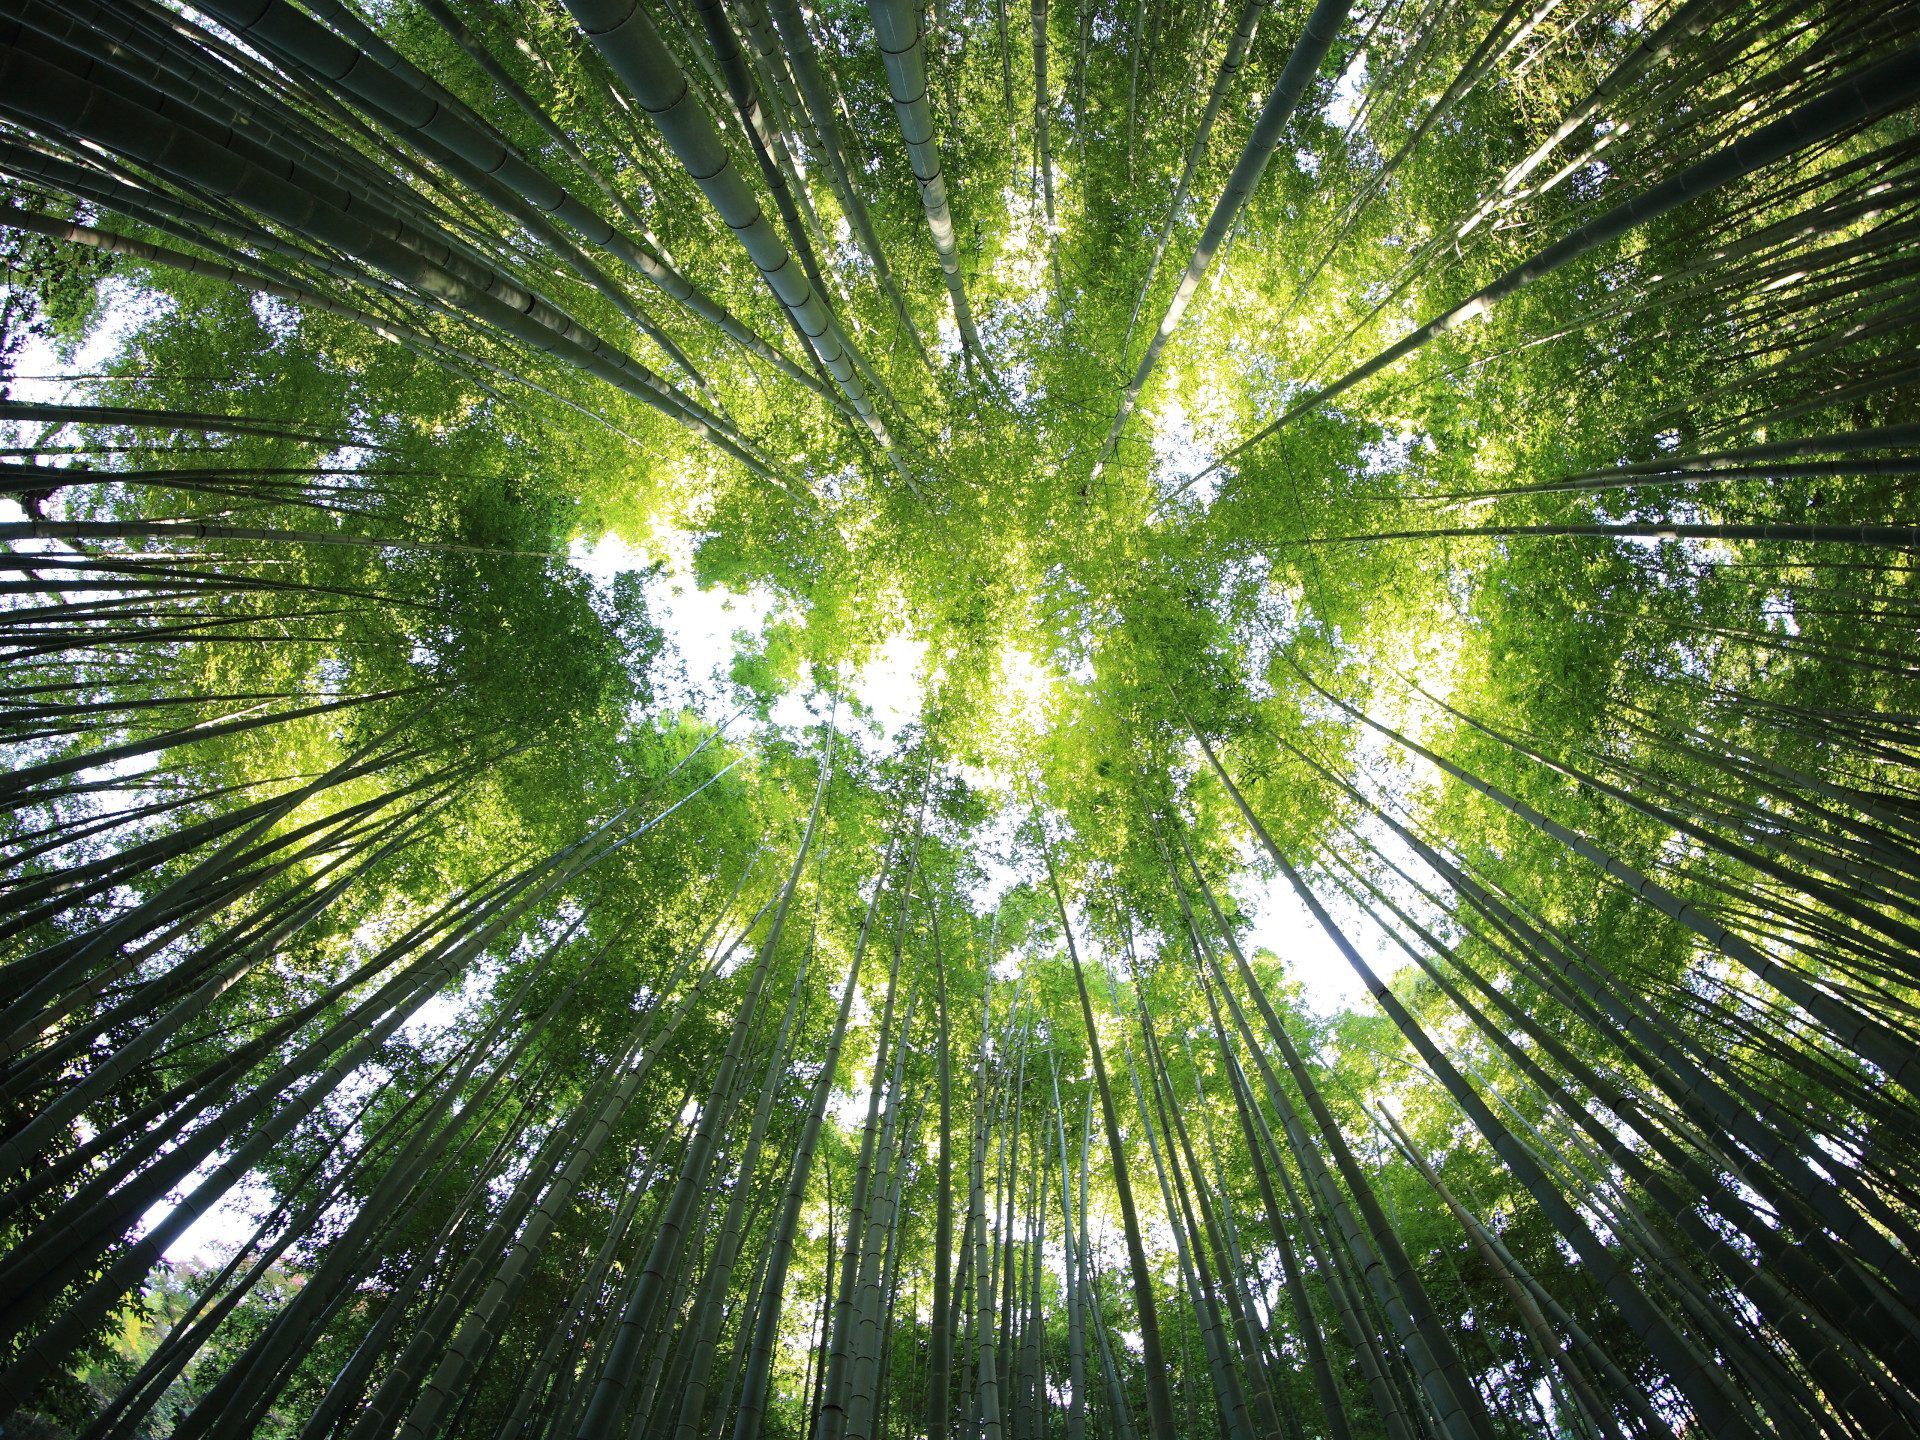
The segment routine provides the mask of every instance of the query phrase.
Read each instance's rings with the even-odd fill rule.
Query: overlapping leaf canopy
[[[6,252],[0,606],[6,870],[0,881],[0,1409],[7,1432],[311,1440],[1132,1439],[1890,1439],[1920,1432],[1920,930],[1912,582],[1920,10],[1907,3],[1194,3],[398,0],[0,0],[0,155]],[[675,646],[673,585],[752,593],[771,617],[726,657]],[[889,730],[860,701],[878,653],[916,645],[921,713]],[[109,332],[102,371],[46,393],[15,377],[28,354],[66,355]],[[661,563],[596,581],[566,551],[610,534]],[[207,1216],[233,1233],[189,1264]]]

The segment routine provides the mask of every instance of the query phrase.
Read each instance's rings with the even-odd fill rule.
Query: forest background
[[[89,1436],[866,1437],[895,1434],[1436,1440],[1920,1434],[1915,950],[1913,246],[1920,11],[1902,4],[1031,4],[380,5],[4,0],[4,288],[6,871],[0,898],[3,1423]],[[217,1215],[230,1247],[178,1265]]]

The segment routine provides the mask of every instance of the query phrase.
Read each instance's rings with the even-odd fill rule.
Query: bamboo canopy
[[[1920,1440],[1920,297],[1920,5],[1898,0],[527,0],[0,0],[0,1435],[117,1440]]]

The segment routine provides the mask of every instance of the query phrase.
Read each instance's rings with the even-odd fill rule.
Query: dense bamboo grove
[[[201,1440],[1901,1440],[1920,1431],[1920,395],[1920,8],[1904,0],[992,0],[390,0],[0,0],[0,739],[0,1430],[10,1436]],[[726,656],[688,652],[664,607],[676,579],[771,604]],[[860,678],[901,637],[918,644],[919,715],[887,730]],[[662,564],[596,580],[567,548],[612,534]]]

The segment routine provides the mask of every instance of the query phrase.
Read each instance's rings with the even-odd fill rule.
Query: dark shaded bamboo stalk
[[[1121,1204],[1142,1339],[1145,1378],[1153,1440],[1174,1440],[1175,1428],[1172,1400],[1167,1384],[1167,1368],[1160,1340],[1151,1273],[1147,1264],[1127,1168],[1126,1157],[1091,1004],[1068,917],[1050,854],[1046,854],[1049,877],[1075,973],[1083,1019],[1100,1095],[1117,1196]]]

